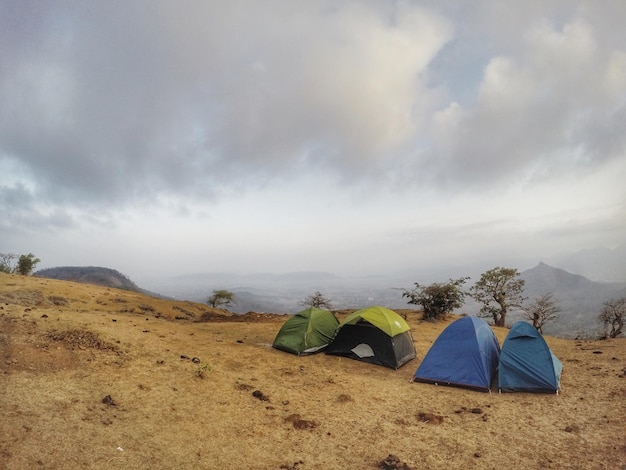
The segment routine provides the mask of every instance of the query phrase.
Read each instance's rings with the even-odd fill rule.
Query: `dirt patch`
[[[286,318],[286,316],[282,314],[261,313],[253,312],[248,312],[244,314],[235,314],[225,311],[203,311],[197,322],[246,322],[257,323],[274,322],[278,320],[282,320]]]
[[[47,298],[50,303],[56,306],[68,306],[70,302],[67,298],[59,296],[50,296]]]
[[[444,419],[444,417],[442,416],[427,412],[421,412],[417,414],[417,418],[419,421],[424,422],[430,424],[438,425],[443,423]]]
[[[4,292],[0,294],[0,302],[4,302],[10,304],[16,304],[28,307],[33,307],[42,305],[44,302],[44,297],[41,291],[28,289],[17,289],[13,291]]]
[[[237,383],[235,386],[236,390],[247,391],[251,390],[255,387],[253,386],[248,384],[242,383]]]
[[[292,414],[285,418],[285,422],[289,422],[292,423],[293,427],[298,430],[311,429],[318,427],[318,423],[314,421],[302,419],[301,415],[297,414]]]
[[[24,371],[54,372],[62,369],[75,368],[80,360],[76,353],[66,348],[50,348],[51,342],[39,330],[35,321],[17,318],[0,317],[0,372],[9,373]]]
[[[348,394],[341,394],[337,397],[336,401],[340,403],[345,403],[352,402],[353,400],[353,398]]]
[[[74,329],[75,330],[63,331],[54,331],[48,332],[43,335],[44,339],[51,341],[60,342],[64,344],[68,349],[72,350],[81,349],[94,349],[104,351],[111,351],[121,355],[121,350],[115,345],[109,343],[101,339],[98,334],[86,330]]]
[[[278,467],[282,470],[298,470],[300,469],[300,465],[304,465],[304,461],[300,460],[300,461],[295,462],[292,464],[283,464]]]

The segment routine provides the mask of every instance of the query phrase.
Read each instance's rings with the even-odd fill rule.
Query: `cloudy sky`
[[[548,257],[598,246],[615,247],[626,240],[626,5],[623,0],[426,1],[342,0],[120,1],[0,0],[0,253],[35,253],[42,261],[39,266],[94,265],[116,268],[135,280],[149,275],[215,271],[241,272],[322,270],[345,274],[481,264],[527,268]]]

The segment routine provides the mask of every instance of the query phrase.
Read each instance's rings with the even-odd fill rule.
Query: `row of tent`
[[[497,383],[498,390],[510,392],[516,391],[546,393],[559,393],[562,364],[551,351],[541,334],[533,326],[521,321],[513,324],[501,348],[493,331],[485,321],[476,317],[467,316],[456,320],[446,327],[432,345],[413,376],[413,381],[463,387],[484,391],[488,391]],[[355,311],[340,323],[332,312],[312,307],[306,309],[292,316],[283,324],[273,343],[273,347],[297,355],[305,355],[323,351],[329,354],[342,356],[370,363],[397,369],[416,357],[416,353],[408,324],[399,314],[385,307],[375,306]]]

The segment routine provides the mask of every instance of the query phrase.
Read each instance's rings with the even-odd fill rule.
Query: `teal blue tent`
[[[484,391],[489,391],[495,379],[499,357],[499,344],[492,329],[484,320],[476,317],[467,316],[459,319],[447,326],[432,345],[413,377],[413,381],[463,387]]]
[[[510,330],[504,342],[500,356],[498,386],[500,391],[507,392],[520,392],[557,393],[560,387],[560,380],[562,369],[562,364],[551,351],[541,334],[530,324],[521,321],[514,324]]]

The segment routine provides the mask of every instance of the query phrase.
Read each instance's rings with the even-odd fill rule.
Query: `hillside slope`
[[[8,470],[28,468],[83,469],[197,468],[258,469],[494,468],[613,469],[626,466],[626,439],[623,432],[623,409],[626,398],[626,340],[576,341],[546,337],[551,348],[563,363],[562,392],[558,395],[480,393],[469,390],[408,382],[433,341],[451,320],[438,323],[422,322],[414,311],[408,313],[418,357],[397,371],[325,354],[298,358],[270,347],[284,316],[232,316],[201,304],[161,300],[126,291],[64,281],[0,274],[0,463]],[[501,344],[508,330],[495,328]]]
[[[150,291],[140,287],[126,276],[118,271],[114,269],[104,267],[88,266],[66,266],[49,268],[40,270],[35,273],[35,277],[70,281],[107,287],[142,293],[149,296],[165,298],[167,297]]]
[[[38,277],[61,280],[65,280],[77,282],[117,288],[131,291],[140,292],[141,290],[137,285],[126,276],[116,270],[108,268],[91,266],[67,266],[63,267],[56,267],[44,269],[37,271],[35,275]]]

